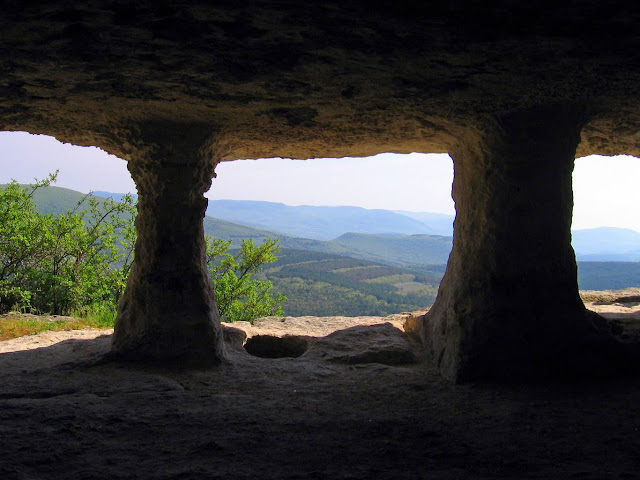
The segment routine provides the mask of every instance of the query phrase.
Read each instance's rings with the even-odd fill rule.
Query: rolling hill
[[[354,233],[347,233],[330,242],[350,249],[357,253],[378,259],[383,259],[386,263],[398,265],[433,264],[446,264],[452,245],[452,237],[425,235],[377,235]]]
[[[272,202],[224,200],[210,201],[208,214],[231,223],[249,228],[248,234],[255,238],[279,236],[287,247],[350,255],[360,258],[396,264],[446,263],[448,255],[440,241],[427,236],[451,237],[454,217],[450,215],[425,212],[370,210],[358,207],[318,207],[306,206],[294,207]],[[579,261],[640,261],[640,233],[629,229],[605,227],[572,231],[572,243]],[[123,195],[96,191],[96,195],[112,196],[116,200]],[[366,237],[367,233],[381,237]]]
[[[50,213],[55,215],[69,210],[73,210],[77,205],[85,199],[86,194],[70,189],[59,187],[51,186],[44,188],[40,188],[36,190],[33,196],[33,200],[37,208],[41,213],[48,214]],[[0,184],[0,189],[5,188],[7,184]],[[22,187],[27,187],[27,185],[22,185]]]
[[[578,260],[593,261],[636,261],[640,260],[640,233],[633,230],[620,228],[608,227],[600,227],[591,229],[575,230],[572,233],[572,244],[576,253]]]
[[[284,248],[301,250],[354,257],[385,263],[384,259],[375,254],[364,251],[356,251],[346,245],[307,238],[293,237],[216,218],[205,216],[204,221],[204,230],[206,234],[227,240],[239,241],[245,238],[251,238],[258,242],[266,238],[279,238],[281,247]],[[34,196],[34,201],[38,210],[44,213],[58,214],[74,208],[86,195],[76,191],[59,187],[52,186],[45,188],[39,189]],[[110,197],[117,201],[121,199],[124,194],[115,194],[108,192],[95,192],[94,196],[101,198]]]
[[[363,260],[317,252],[288,249],[283,249],[276,263],[267,266],[261,276],[273,283],[275,290],[283,293],[287,298],[283,305],[284,312],[290,316],[315,315],[371,315],[380,316],[427,307],[433,304],[441,277],[439,273],[426,274]]]
[[[283,252],[297,251],[293,258],[301,259],[307,254],[308,267],[296,267],[296,271],[304,277],[283,276],[272,271],[269,275],[274,283],[282,285],[292,278],[301,278],[306,287],[296,282],[295,287],[300,291],[311,288],[308,283],[314,276],[310,267],[319,265],[318,259],[337,261],[349,256],[349,261],[368,262],[405,269],[404,273],[397,272],[398,275],[431,275],[431,281],[442,276],[451,247],[452,238],[448,236],[387,234],[345,233],[330,241],[284,235],[265,229],[261,229],[206,216],[204,220],[205,233],[224,239],[232,239],[236,245],[242,238],[252,238],[259,242],[266,237],[279,238]],[[640,233],[631,230],[601,227],[602,228],[573,231],[573,244],[578,258],[580,287],[591,289],[619,288],[640,285]],[[49,187],[38,191],[33,198],[40,212],[56,214],[73,208],[86,196],[82,193],[59,187]],[[332,287],[321,287],[332,291],[338,299],[346,290],[335,290],[339,285],[329,283]],[[95,192],[118,200],[121,195],[104,192]],[[316,278],[313,288],[318,289],[323,282]],[[293,267],[287,267],[283,273],[293,274]],[[331,274],[341,276],[340,272]],[[637,263],[628,263],[629,259]]]
[[[406,236],[401,234],[375,235],[344,233],[340,228],[353,227],[346,219],[360,218],[358,225],[371,229],[376,219],[380,220],[384,226],[379,229],[393,228],[394,223],[402,229],[409,229],[420,222],[409,219],[402,219],[402,215],[382,210],[369,210],[356,207],[293,207],[268,202],[236,201],[211,201],[208,210],[218,213],[230,212],[229,217],[237,216],[238,212],[247,211],[251,219],[261,218],[254,225],[267,224],[266,220],[260,216],[260,212],[265,212],[266,218],[281,217],[276,221],[285,226],[283,230],[307,232],[305,225],[316,229],[321,225],[329,224],[332,212],[338,214],[340,218],[331,226],[333,233],[339,232],[339,237],[331,241],[321,240],[312,236],[295,236],[276,232],[276,227],[272,225],[265,229],[249,225],[253,222],[234,222],[223,219],[206,216],[204,220],[204,229],[206,234],[227,240],[239,240],[243,238],[251,238],[257,241],[267,238],[279,238],[281,247],[290,249],[303,250],[340,255],[398,266],[407,265],[442,264],[446,263],[451,245],[451,238],[448,239],[448,248],[446,237],[419,235]],[[99,191],[94,194],[119,200],[122,194]],[[296,221],[302,222],[296,227]],[[289,219],[288,214],[294,215]],[[418,226],[419,230],[425,226]]]
[[[257,228],[267,229],[291,236],[309,238],[319,240],[330,240],[348,232],[379,234],[431,234],[436,232],[421,221],[387,210],[373,210],[349,206],[330,207],[310,206],[290,206],[279,203],[256,201],[215,200],[208,203],[207,215],[233,222],[243,224]]]
[[[431,231],[429,233],[433,235],[448,236],[453,236],[453,223],[455,219],[454,215],[426,212],[416,212],[400,210],[394,210],[394,212],[417,220],[428,226]]]

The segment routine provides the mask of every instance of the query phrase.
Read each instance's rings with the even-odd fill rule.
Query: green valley
[[[578,282],[581,290],[597,290],[620,289],[631,287],[640,287],[640,262],[584,262],[578,261]]]
[[[263,275],[274,284],[274,289],[286,295],[287,299],[283,305],[284,311],[290,316],[315,315],[385,315],[427,307],[433,303],[441,277],[436,274],[423,274],[405,269],[359,259],[322,253],[288,249],[283,249],[278,257],[278,261],[266,268]]]
[[[424,264],[446,264],[452,245],[452,237],[428,235],[403,235],[346,233],[329,243],[341,246],[350,250],[361,257],[394,265],[402,266]]]
[[[287,299],[283,306],[286,315],[382,315],[429,306],[434,301],[438,285],[443,275],[452,243],[452,237],[425,234],[343,233],[332,241],[278,234],[272,231],[207,216],[204,220],[204,233],[233,242],[233,248],[239,246],[242,239],[252,238],[259,244],[268,238],[278,238],[282,250],[278,255],[278,261],[267,266],[259,277],[273,282],[274,289],[286,295]],[[581,289],[605,289],[640,286],[640,262],[594,262],[578,261],[579,284]],[[615,236],[605,229],[574,232],[575,245],[579,260],[599,251],[599,245],[606,245],[613,249],[626,248],[625,252],[633,252],[635,238],[634,233],[614,231]],[[76,191],[57,187],[38,190],[34,200],[40,211],[55,214],[72,208],[86,196]],[[347,228],[346,219],[358,213],[359,209],[329,210],[313,209],[296,209],[296,216],[288,221],[293,223],[304,211],[311,212],[324,222],[328,211],[341,212],[340,228]],[[384,217],[379,210],[368,214],[360,225],[369,225],[373,220],[386,218],[394,221],[398,219],[392,216]],[[117,201],[122,195],[99,192],[101,196],[112,196]],[[431,218],[412,213],[414,221]],[[283,225],[288,219],[283,212],[278,221]],[[258,207],[253,216],[259,215],[261,202],[252,202]],[[447,216],[434,216],[435,220],[449,221]],[[245,210],[249,207],[246,202],[240,206]],[[267,205],[269,210],[273,210],[275,205]],[[231,209],[231,204],[227,201],[227,209]],[[409,224],[397,223],[405,228]],[[607,238],[613,238],[608,245]]]

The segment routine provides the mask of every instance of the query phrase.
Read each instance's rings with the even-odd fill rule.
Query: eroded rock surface
[[[541,4],[505,1],[483,3],[439,1],[420,4],[406,1],[324,1],[311,4],[289,0],[242,3],[224,2],[126,2],[102,0],[78,5],[59,0],[48,2],[8,2],[0,20],[3,47],[0,122],[2,129],[46,133],[76,144],[97,145],[125,159],[131,158],[129,146],[120,133],[130,123],[160,119],[208,124],[225,131],[232,144],[224,159],[282,156],[297,158],[370,155],[384,151],[413,152],[446,151],[485,117],[557,103],[587,105],[589,114],[578,153],[639,153],[640,102],[635,88],[640,79],[640,41],[635,33],[640,15],[632,2],[557,2]]]
[[[225,338],[233,348],[237,349],[241,346],[252,355],[264,358],[297,358],[301,360],[322,361],[345,364],[359,364],[376,363],[388,365],[396,365],[417,363],[421,348],[415,340],[411,340],[405,332],[405,324],[419,317],[420,311],[383,317],[268,317],[259,319],[252,325],[245,322],[225,324]]]
[[[615,334],[619,341],[633,345],[640,343],[640,288],[628,288],[623,290],[603,291],[581,291],[581,296],[585,302],[586,309],[596,312],[603,317],[607,319],[613,333]]]
[[[8,480],[65,478],[71,473],[83,479],[125,478],[156,479],[183,478],[246,478],[383,479],[431,477],[447,479],[482,478],[633,478],[640,468],[638,431],[640,414],[640,383],[635,379],[519,385],[454,385],[444,381],[420,345],[414,351],[419,362],[398,364],[329,362],[317,356],[269,359],[249,355],[242,347],[243,340],[260,335],[278,337],[305,335],[320,342],[342,332],[381,327],[400,335],[402,324],[415,325],[414,315],[403,315],[405,322],[397,318],[341,319],[337,318],[267,319],[256,326],[224,325],[225,335],[239,339],[238,343],[229,342],[228,361],[205,369],[175,369],[125,362],[96,362],[110,347],[109,331],[50,332],[0,343],[0,477]],[[339,343],[342,354],[356,354],[364,345],[357,340]],[[638,309],[620,304],[609,308]]]
[[[358,364],[377,363],[387,365],[400,365],[416,363],[417,357],[407,335],[389,323],[366,327],[360,326],[333,333],[313,343],[304,355],[308,358],[315,358],[331,362],[351,365]]]
[[[455,381],[472,381],[481,379],[510,380],[588,375],[610,371],[629,362],[600,318],[585,310],[578,293],[576,260],[571,244],[571,223],[573,202],[571,182],[575,153],[584,116],[584,111],[563,107],[537,109],[506,116],[486,125],[476,138],[462,139],[453,153],[456,169],[453,191],[457,212],[452,253],[434,305],[418,325],[422,336],[445,376]]]

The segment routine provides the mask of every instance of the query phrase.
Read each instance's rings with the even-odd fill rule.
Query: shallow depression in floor
[[[309,342],[305,339],[298,336],[290,336],[286,335],[282,337],[278,337],[269,335],[258,335],[248,338],[243,348],[251,355],[263,358],[295,358],[299,357],[306,352],[309,347]]]

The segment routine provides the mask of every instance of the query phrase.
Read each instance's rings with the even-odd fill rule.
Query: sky
[[[452,159],[447,154],[397,154],[385,153],[373,157],[357,158],[299,160],[283,159],[241,160],[218,165],[211,189],[206,195],[210,199],[261,200],[296,205],[346,205],[394,210],[404,210],[454,214],[455,210],[451,194],[453,167]],[[0,184],[14,179],[24,184],[43,178],[57,169],[59,173],[56,185],[84,192],[99,190],[122,193],[135,191],[135,186],[126,168],[126,162],[95,147],[80,147],[61,143],[51,137],[15,132],[0,132]],[[573,229],[613,226],[640,231],[640,187],[640,159],[628,156],[607,157],[591,156],[576,160],[574,172],[574,206]]]

